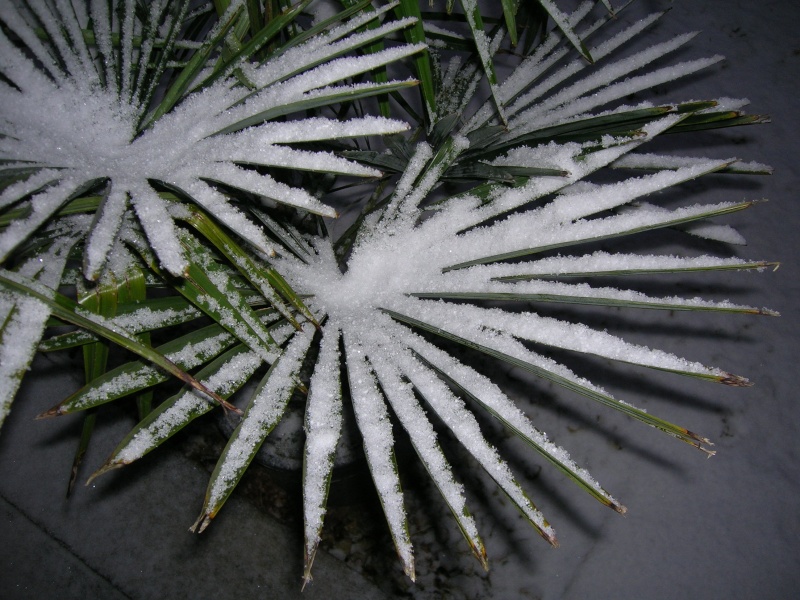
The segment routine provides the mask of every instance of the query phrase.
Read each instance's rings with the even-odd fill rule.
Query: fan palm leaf
[[[25,167],[28,176],[3,190],[0,208],[22,203],[29,213],[11,222],[0,235],[0,257],[4,258],[69,201],[96,187],[105,190],[87,239],[84,272],[91,279],[99,278],[127,210],[132,208],[164,270],[179,276],[187,265],[170,213],[154,185],[178,191],[182,197],[199,205],[266,254],[272,253],[272,244],[213,183],[227,185],[328,216],[336,214],[302,189],[293,188],[247,166],[319,170],[372,178],[380,172],[328,154],[293,149],[285,144],[400,132],[406,124],[379,118],[357,118],[345,123],[329,119],[292,122],[266,122],[301,110],[388,91],[407,84],[363,84],[351,89],[335,83],[420,51],[420,46],[403,46],[345,61],[336,58],[408,25],[405,19],[360,34],[352,32],[382,13],[368,13],[287,51],[256,67],[243,67],[243,59],[253,52],[239,53],[209,75],[184,69],[149,118],[147,97],[156,80],[148,76],[156,40],[153,23],[165,23],[173,33],[184,19],[188,3],[153,2],[146,22],[139,21],[133,2],[114,2],[112,13],[121,12],[121,21],[109,17],[107,4],[94,1],[83,15],[71,9],[72,3],[51,4],[33,0],[18,8],[14,3],[4,4],[0,18],[12,30],[19,33],[24,50],[2,33],[0,39],[5,77],[0,93],[4,111],[0,149],[5,171]],[[241,11],[241,3],[233,3],[193,55],[201,66],[220,44]],[[64,31],[53,29],[44,41],[30,34],[34,22],[64,22]],[[164,39],[158,58],[168,57],[177,45],[177,33]],[[98,47],[88,47],[81,33],[92,20]],[[252,89],[242,85],[229,73],[237,67],[245,68]],[[115,49],[109,40],[117,33],[121,46]],[[141,44],[134,45],[134,32],[142,36]],[[258,47],[270,38],[261,35]]]
[[[626,508],[564,450],[552,443],[495,383],[453,354],[452,345],[510,364],[712,454],[707,437],[631,405],[547,355],[547,349],[577,353],[732,386],[750,385],[745,377],[541,313],[543,302],[613,307],[774,315],[769,309],[694,298],[663,297],[562,278],[763,269],[776,263],[727,257],[639,255],[598,251],[597,244],[670,227],[718,240],[741,241],[736,231],[706,221],[752,207],[753,201],[658,207],[658,193],[721,173],[766,173],[768,167],[731,158],[675,157],[640,150],[668,133],[762,122],[731,99],[619,106],[619,100],[718,63],[716,56],[656,67],[692,39],[688,33],[619,59],[619,50],[662,16],[657,13],[598,42],[593,39],[614,26],[606,11],[588,26],[589,2],[567,15],[550,2],[540,2],[557,24],[505,82],[499,82],[493,65],[506,32],[500,23],[489,36],[477,3],[463,1],[464,15],[454,17],[478,46],[437,68],[422,43],[426,38],[417,3],[402,2],[367,11],[365,2],[318,26],[319,36],[293,38],[269,52],[264,48],[281,28],[259,29],[259,11],[232,1],[199,47],[191,48],[163,99],[146,106],[131,99],[149,97],[148,65],[174,59],[182,29],[169,24],[166,38],[156,36],[149,22],[184,20],[188,5],[156,3],[144,22],[127,2],[115,20],[92,2],[88,13],[60,14],[66,4],[26,0],[27,9],[3,8],[0,17],[10,30],[35,17],[65,19],[65,30],[47,29],[43,40],[27,33],[14,43],[4,33],[3,103],[27,97],[69,104],[86,123],[86,140],[74,140],[28,105],[4,118],[6,136],[0,142],[9,182],[0,199],[9,209],[0,241],[5,258],[20,256],[39,230],[59,222],[69,233],[63,249],[45,242],[48,252],[67,252],[86,235],[83,276],[93,279],[135,262],[172,294],[168,301],[121,304],[108,320],[85,316],[57,291],[65,264],[41,286],[26,267],[0,274],[9,315],[29,304],[43,310],[36,325],[41,331],[49,313],[89,330],[48,339],[47,350],[95,343],[100,336],[121,343],[144,358],[98,376],[42,417],[87,410],[158,385],[172,372],[188,383],[138,423],[96,474],[137,461],[217,404],[232,408],[229,398],[251,378],[261,378],[214,471],[195,528],[201,532],[217,515],[296,392],[306,397],[303,479],[306,582],[319,544],[345,402],[352,404],[368,467],[405,573],[414,579],[414,561],[395,450],[395,427],[402,427],[477,559],[486,566],[485,550],[441,435],[443,430],[465,448],[544,539],[556,546],[555,532],[483,432],[474,411],[487,411],[599,502],[622,514]],[[412,56],[422,82],[423,111],[401,101],[408,114],[422,114],[412,136],[387,138],[385,150],[333,144],[337,140],[403,132],[406,124],[380,117],[284,119],[287,115],[403,90],[411,81],[348,81]],[[328,233],[335,195],[325,203],[309,189],[329,191],[339,176],[371,177],[367,203],[339,240]],[[155,349],[140,343],[135,335],[179,323],[194,325],[202,315],[204,328],[176,333]],[[286,183],[273,174],[286,169],[310,173],[307,186]],[[483,81],[488,87],[487,101],[469,116],[466,110]],[[403,31],[413,43],[380,49],[375,45]],[[35,146],[29,135],[53,127],[47,146]],[[97,48],[82,42],[91,14]],[[95,216],[63,214],[73,200]],[[514,2],[504,2],[505,22],[512,28]],[[78,101],[91,91],[96,97],[88,111]],[[95,188],[104,190],[93,205],[84,198]],[[58,162],[62,146],[76,162]],[[398,18],[382,20],[395,7]]]

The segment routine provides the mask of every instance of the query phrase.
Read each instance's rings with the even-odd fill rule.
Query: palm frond
[[[324,153],[311,154],[286,147],[286,143],[392,133],[406,129],[404,123],[378,118],[356,118],[343,125],[334,120],[273,123],[267,121],[311,108],[358,99],[404,87],[407,83],[365,84],[349,87],[333,84],[421,51],[422,46],[400,46],[366,56],[339,58],[412,23],[408,20],[394,21],[360,34],[353,31],[380,16],[382,12],[366,13],[254,66],[244,61],[295,18],[303,5],[267,25],[244,51],[238,53],[206,75],[200,72],[240,16],[242,4],[232,4],[179,73],[141,130],[136,126],[150,108],[146,99],[149,77],[137,77],[133,71],[146,72],[156,40],[161,42],[160,55],[174,53],[179,36],[157,39],[151,23],[173,23],[184,16],[188,3],[152,3],[147,23],[139,22],[133,3],[120,0],[112,5],[124,12],[121,21],[109,20],[104,3],[93,3],[80,23],[77,14],[55,15],[45,2],[31,1],[35,13],[47,24],[65,17],[67,35],[53,28],[44,42],[30,33],[29,15],[10,3],[3,6],[0,17],[10,28],[21,32],[21,42],[39,61],[33,61],[4,34],[0,33],[4,74],[11,83],[0,90],[5,116],[0,152],[4,160],[33,170],[29,177],[4,191],[1,204],[29,207],[29,213],[11,222],[0,235],[0,255],[3,259],[70,200],[93,189],[106,187],[86,244],[85,275],[92,280],[100,276],[124,216],[132,207],[164,269],[178,276],[188,263],[178,239],[174,220],[151,182],[178,191],[182,198],[203,207],[265,255],[273,250],[265,235],[211,182],[227,185],[328,216],[336,214],[302,189],[290,187],[250,167],[278,164],[285,167],[329,170],[359,176],[377,176],[379,172]],[[98,46],[95,56],[79,34],[91,17]],[[245,69],[252,91],[230,75],[233,68]],[[108,43],[116,34],[122,42],[117,52]],[[59,117],[66,108],[72,116],[67,127]],[[141,44],[133,45],[133,32],[140,32]],[[109,74],[99,67],[101,57],[107,61]],[[159,149],[172,146],[168,157]]]
[[[296,393],[306,398],[303,462],[304,580],[308,582],[320,540],[345,406],[351,404],[369,470],[404,572],[414,579],[414,557],[395,446],[397,427],[402,428],[474,555],[486,567],[486,552],[443,441],[447,436],[465,449],[541,536],[556,546],[555,532],[479,425],[476,412],[488,412],[594,499],[622,514],[626,508],[564,450],[552,443],[495,383],[452,354],[452,345],[516,367],[712,454],[707,437],[619,399],[547,354],[575,353],[736,387],[750,384],[742,375],[624,340],[611,333],[541,313],[543,304],[775,315],[768,309],[695,298],[665,297],[597,283],[598,278],[727,270],[763,270],[778,263],[730,257],[612,253],[604,245],[667,228],[738,244],[742,239],[733,228],[708,221],[752,207],[755,200],[669,206],[660,194],[718,174],[766,174],[770,167],[734,158],[676,157],[649,148],[665,135],[764,122],[765,117],[743,113],[744,102],[728,99],[619,105],[630,96],[716,65],[718,55],[663,66],[694,37],[690,32],[624,56],[624,48],[654,24],[663,12],[617,29],[609,1],[594,19],[589,1],[568,14],[550,0],[537,3],[556,25],[533,44],[528,38],[517,69],[501,82],[498,76],[506,37],[518,45],[520,24],[536,21],[509,0],[493,18],[473,0],[448,13],[422,14],[418,1],[402,0],[376,8],[363,0],[317,22],[308,22],[306,0],[269,15],[256,2],[220,2],[192,13],[190,2],[162,0],[142,7],[130,0],[82,3],[27,0],[0,6],[0,134],[0,337],[1,420],[35,352],[81,347],[87,367],[86,384],[40,417],[95,411],[108,402],[152,393],[156,399],[171,375],[186,385],[149,410],[149,395],[141,403],[140,420],[94,476],[140,459],[219,404],[237,413],[235,393],[253,381],[246,410],[214,469],[194,530],[203,531],[222,508]],[[363,204],[337,240],[331,220],[351,208],[350,193],[363,195]],[[108,341],[138,355],[108,370]],[[402,77],[402,62],[420,79],[421,99],[403,97],[418,81]],[[79,327],[42,340],[47,324]],[[416,124],[386,118],[396,103]],[[133,291],[107,297],[128,277]]]

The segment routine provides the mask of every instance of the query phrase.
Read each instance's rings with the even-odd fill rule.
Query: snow
[[[341,433],[342,421],[342,398],[339,371],[340,351],[339,353],[340,332],[334,327],[327,326],[324,331],[320,352],[310,384],[309,397],[305,417],[306,442],[304,451],[303,488],[306,578],[310,576],[311,565],[319,542],[336,448]]]
[[[513,314],[497,309],[486,309],[469,306],[459,306],[459,318],[468,320],[472,327],[503,332],[512,332],[513,337],[553,347],[566,349],[596,355],[615,360],[677,372],[684,372],[719,377],[725,375],[718,369],[711,369],[664,352],[629,343],[607,333],[594,330],[582,324],[573,324],[563,320],[543,317],[527,312]],[[435,326],[452,331],[456,328],[452,320],[452,305],[440,303],[425,303],[425,320]],[[564,296],[578,296],[575,292]]]
[[[697,34],[684,34],[664,43],[658,44],[633,56],[596,70],[590,75],[539,102],[535,106],[516,115],[512,121],[520,124],[522,133],[527,130],[537,116],[558,111],[559,117],[549,117],[553,120],[562,120],[567,111],[573,115],[606,103],[602,98],[614,89],[611,83],[645,66],[668,53],[673,52],[690,41]],[[680,66],[670,67],[670,80],[681,76]],[[605,91],[596,93],[586,100],[579,100],[600,87],[605,87]],[[629,90],[626,96],[635,90],[631,81],[626,81],[623,87]],[[529,104],[531,99],[525,97],[521,102]],[[626,36],[621,36],[620,42],[626,41]],[[542,121],[536,121],[541,128]],[[569,107],[559,111],[559,107]],[[649,83],[645,87],[653,87]]]
[[[40,17],[57,48],[52,50],[33,35],[24,15],[11,2],[0,7],[0,19],[16,30],[39,62],[31,61],[0,32],[1,71],[19,90],[4,84],[0,87],[5,135],[0,144],[0,155],[5,161],[24,162],[37,170],[26,180],[4,191],[0,203],[27,202],[34,212],[26,219],[18,219],[0,235],[0,259],[5,257],[87,183],[112,182],[87,248],[86,277],[95,278],[102,272],[129,199],[164,269],[179,276],[186,264],[170,216],[148,182],[154,179],[180,188],[230,228],[265,252],[270,249],[265,237],[230,204],[225,197],[201,180],[214,172],[219,180],[250,192],[330,216],[336,213],[303,191],[241,168],[236,163],[274,165],[315,170],[335,170],[359,176],[375,177],[379,173],[325,153],[300,152],[274,145],[295,141],[322,140],[400,132],[408,126],[404,123],[371,117],[353,119],[343,125],[313,119],[261,126],[267,117],[258,113],[288,114],[298,109],[275,110],[313,97],[323,105],[327,97],[348,88],[326,86],[421,51],[423,46],[403,45],[365,56],[340,56],[411,22],[392,22],[363,33],[352,33],[359,25],[389,10],[356,19],[327,36],[319,36],[256,69],[259,91],[247,99],[248,91],[234,87],[234,79],[223,79],[189,96],[143,132],[136,130],[148,107],[136,104],[138,97],[150,97],[143,78],[134,76],[134,63],[147,59],[147,48],[133,48],[133,36],[146,32],[149,25],[138,22],[131,3],[115,3],[123,8],[121,23],[112,22],[103,2],[92,2],[90,9],[106,71],[102,79],[83,41],[79,23],[59,4],[60,18],[50,15],[51,8],[45,2],[32,2],[31,7]],[[276,73],[291,74],[300,56],[320,66],[279,82]],[[149,23],[160,22],[165,8],[158,1],[149,7]],[[71,40],[70,46],[52,25],[64,17]],[[122,36],[119,52],[110,48],[111,33]],[[231,132],[221,144],[209,137],[228,128]],[[233,15],[243,2],[232,2],[225,15]],[[254,117],[250,130],[243,131],[242,120]],[[66,73],[52,56],[56,51],[64,62]],[[27,196],[49,183],[50,187],[26,200]],[[360,90],[371,89],[372,84],[362,84]],[[119,68],[120,78],[111,75]]]
[[[99,276],[103,266],[102,257],[108,256],[116,239],[119,228],[122,224],[124,212],[128,208],[127,191],[116,190],[112,181],[97,214],[96,226],[90,231],[87,243],[85,265],[85,271],[90,279],[95,279]]]
[[[136,428],[131,436],[116,449],[107,464],[112,465],[128,464],[142,457],[185,426],[189,421],[207,412],[216,405],[195,392],[186,390],[167,400],[145,421]],[[237,354],[231,358],[212,376],[201,382],[223,396],[228,396],[231,392],[241,386],[255,371],[262,362],[256,353],[245,351]]]
[[[37,192],[55,182],[58,178],[58,171],[50,169],[43,169],[38,172],[33,174],[26,179],[13,183],[3,190],[2,194],[0,194],[0,207],[5,207],[14,202],[19,198],[27,196],[30,194]]]
[[[407,364],[408,354],[404,355],[400,361],[390,359],[386,353],[386,348],[372,350],[371,354],[373,367],[389,402],[402,427],[408,432],[414,448],[456,519],[465,536],[479,557],[485,554],[474,519],[470,515],[467,509],[462,485],[455,480],[448,462],[437,442],[437,436],[421,405],[414,395],[411,385],[404,378],[405,372],[412,376]],[[397,353],[393,352],[392,356],[396,359]],[[476,444],[469,444],[473,449]]]
[[[559,30],[550,31],[547,36],[530,56],[523,61],[498,87],[497,96],[508,105],[505,110],[515,112],[515,103],[510,102],[515,98],[527,87],[561,59],[565,57],[569,51],[567,47],[557,48],[558,43],[564,38]],[[466,134],[489,120],[494,111],[494,105],[487,101],[475,114],[462,129],[462,133]],[[591,10],[592,2],[584,2],[569,16],[569,24],[573,27],[579,23]],[[607,20],[602,18],[591,28],[581,33],[581,37],[585,38],[597,27]],[[575,60],[574,68],[579,69],[582,62]]]
[[[680,123],[687,115],[672,113],[641,126],[636,137],[606,135],[600,141],[518,145],[520,135],[588,117],[609,103],[716,64],[722,57],[693,60],[627,77],[684,46],[695,34],[680,35],[570,82],[587,65],[573,60],[536,84],[563,57],[555,34],[507,85],[490,85],[493,96],[508,107],[511,128],[498,147],[511,149],[492,160],[492,166],[552,168],[565,176],[532,177],[520,187],[496,186],[485,203],[467,193],[425,212],[426,201],[436,198],[443,173],[471,146],[464,134],[487,122],[496,111],[484,108],[440,149],[421,140],[383,209],[365,223],[342,272],[329,239],[298,240],[291,246],[303,259],[273,250],[280,246],[221,189],[229,187],[325,217],[336,217],[336,210],[306,190],[282,183],[262,171],[270,167],[372,178],[382,173],[331,153],[296,149],[287,144],[400,133],[409,127],[396,120],[362,116],[344,122],[318,117],[269,121],[349,94],[374,93],[380,85],[346,80],[426,50],[424,44],[401,45],[355,56],[345,55],[414,22],[406,18],[354,33],[395,6],[372,11],[292,48],[264,64],[243,66],[256,90],[248,90],[227,76],[205,85],[202,75],[189,95],[142,131],[151,114],[134,100],[149,93],[143,74],[149,47],[134,51],[133,38],[156,25],[164,5],[155,2],[142,25],[129,2],[116,26],[105,2],[92,1],[89,12],[64,13],[65,4],[31,0],[30,6],[47,29],[55,47],[41,43],[23,23],[28,17],[9,3],[0,9],[0,18],[9,28],[22,27],[21,39],[36,61],[18,51],[0,30],[3,76],[17,87],[0,84],[5,137],[0,142],[0,156],[10,164],[31,166],[32,173],[2,191],[0,207],[18,205],[31,211],[0,232],[0,258],[5,259],[71,199],[91,190],[103,193],[103,201],[86,240],[84,275],[94,280],[113,264],[119,238],[145,245],[132,224],[132,210],[163,270],[181,277],[192,262],[214,289],[198,291],[197,303],[227,330],[162,352],[185,370],[198,367],[240,340],[229,360],[203,375],[202,383],[226,398],[265,362],[272,365],[218,463],[198,525],[201,531],[222,506],[267,435],[282,416],[317,330],[307,321],[296,332],[287,322],[271,329],[250,310],[230,273],[192,249],[198,242],[175,223],[188,217],[183,201],[197,204],[270,260],[322,322],[320,352],[311,381],[306,419],[304,498],[306,577],[319,541],[333,460],[342,425],[341,368],[346,368],[353,407],[372,477],[405,572],[414,579],[413,553],[394,453],[393,415],[402,426],[476,554],[483,557],[483,544],[426,411],[434,413],[546,539],[555,545],[554,531],[520,486],[505,460],[484,436],[469,405],[450,388],[458,387],[601,501],[623,512],[624,508],[553,442],[492,382],[412,332],[413,327],[476,350],[590,398],[700,447],[706,440],[616,398],[558,362],[530,349],[525,342],[727,383],[745,383],[725,371],[559,319],[443,299],[478,300],[490,298],[697,310],[768,312],[724,301],[648,296],[631,290],[549,281],[547,276],[751,267],[752,263],[735,258],[580,254],[582,244],[669,226],[735,244],[743,240],[732,228],[704,223],[706,218],[745,208],[748,202],[724,202],[667,209],[640,199],[728,167],[761,172],[766,166],[738,161],[630,153]],[[3,334],[32,341],[30,345],[0,347],[1,420],[50,314],[42,302],[0,293],[0,311],[7,321]],[[109,465],[128,463],[147,453],[215,404],[189,389],[168,400],[117,449]],[[165,379],[154,367],[143,365],[96,382],[72,398],[72,410],[93,406]],[[84,316],[129,337],[176,315],[142,311],[108,321],[82,310]],[[54,246],[38,278],[48,294],[58,285],[68,252],[83,234],[73,234],[66,246]],[[651,24],[660,14],[652,15],[591,49],[594,59],[604,59]],[[483,66],[489,74],[499,38],[490,41],[471,14],[476,2],[464,2]],[[585,179],[604,167],[657,170],[611,183],[593,183]],[[290,311],[246,260],[235,264],[279,311]],[[571,42],[578,43],[573,30],[589,8],[566,16],[548,1],[547,8]],[[105,68],[103,78],[81,37],[91,14]],[[160,182],[183,195],[180,203],[165,199],[150,182]],[[474,75],[453,62],[444,76],[449,83]],[[563,248],[575,254],[537,258],[537,254]],[[722,99],[719,110],[742,105],[736,100]],[[112,32],[121,36],[121,51],[112,50]],[[242,7],[233,1],[220,23]],[[54,25],[63,19],[68,40]]]
[[[397,6],[399,2],[391,2],[375,10],[365,11],[346,22],[326,32],[320,33],[299,46],[291,47],[275,59],[261,66],[252,73],[254,83],[260,88],[283,80],[291,76],[308,70],[329,58],[363,46],[392,32],[403,29],[416,21],[407,18],[397,19],[362,32],[353,34],[357,29],[378,18]]]
[[[167,374],[147,364],[137,362],[108,372],[95,380],[71,396],[60,408],[60,412],[70,412],[86,409],[147,388],[167,380]],[[214,326],[203,339],[182,343],[180,349],[170,352],[164,347],[158,348],[167,358],[184,370],[189,371],[215,357],[234,343],[233,336],[225,332],[220,332],[218,327]]]
[[[695,236],[715,241],[717,241],[733,245],[746,245],[746,239],[737,231],[729,226],[710,223],[697,222],[681,226],[683,230]]]
[[[395,326],[396,333],[413,351],[459,387],[468,395],[500,419],[511,429],[556,465],[574,475],[582,484],[596,493],[605,501],[623,512],[624,508],[615,501],[586,470],[578,466],[569,456],[567,451],[550,442],[545,434],[536,429],[524,413],[490,380],[469,367],[460,363],[445,352],[416,335]]]
[[[132,332],[137,333],[142,331],[155,330],[172,324],[185,322],[198,317],[202,314],[191,305],[187,305],[184,309],[166,309],[154,310],[149,307],[145,306],[128,313],[116,316],[113,320],[120,326]]]
[[[586,154],[587,144],[568,143],[560,144],[553,142],[532,148],[522,146],[511,151],[495,160],[495,164],[502,165],[518,164],[524,166],[544,165],[549,168],[555,168],[568,172],[567,177],[539,177],[531,178],[523,186],[503,189],[481,210],[473,211],[474,216],[462,224],[462,230],[508,212],[530,202],[555,192],[586,177],[669,129],[683,118],[678,115],[668,115],[652,122],[642,128],[643,135],[633,139],[611,139],[606,141],[602,149]]]
[[[295,374],[299,369],[313,337],[313,327],[307,325],[292,338],[284,352],[274,363],[260,385],[239,425],[232,435],[220,459],[210,482],[203,511],[206,517],[213,517],[227,498],[265,438],[280,418],[296,385]]]
[[[441,418],[548,540],[555,541],[553,531],[517,485],[505,464],[483,438],[465,404],[448,390],[437,373],[425,367],[408,352],[412,349],[451,377],[487,409],[499,415],[553,463],[567,472],[601,501],[623,512],[624,508],[563,450],[551,444],[500,392],[454,359],[447,359],[387,318],[385,314],[487,352],[691,442],[698,443],[689,434],[618,399],[559,364],[522,346],[520,339],[655,368],[722,380],[729,374],[656,350],[625,342],[611,334],[530,313],[509,313],[502,310],[413,299],[413,295],[505,293],[574,301],[580,297],[632,304],[691,308],[739,309],[729,303],[677,298],[652,299],[635,292],[543,281],[504,283],[495,278],[539,270],[538,262],[462,268],[481,255],[494,262],[534,241],[546,248],[625,233],[730,209],[734,204],[688,207],[671,211],[636,211],[587,221],[586,217],[626,205],[644,196],[726,167],[731,161],[707,160],[687,161],[670,170],[598,186],[573,185],[589,173],[608,164],[677,123],[682,117],[672,114],[646,127],[644,139],[622,143],[609,139],[604,149],[583,158],[584,145],[571,144],[519,149],[494,161],[498,165],[532,165],[562,168],[569,176],[532,179],[528,189],[501,192],[483,209],[467,197],[447,203],[426,220],[420,221],[420,201],[433,187],[425,180],[435,161],[432,148],[421,142],[379,220],[363,229],[342,274],[328,249],[317,243],[318,254],[306,264],[287,257],[276,264],[296,290],[313,295],[314,302],[344,336],[356,412],[384,508],[402,553],[405,546],[401,533],[404,514],[391,468],[374,456],[391,454],[391,436],[380,396],[368,363],[380,381],[380,389],[414,443],[444,496],[458,514],[462,503],[445,463],[438,459],[430,423],[403,379],[407,378]],[[744,265],[736,259],[661,257],[632,257],[626,262],[607,255],[546,258],[540,268],[546,273],[619,267],[661,269]],[[560,191],[553,201],[475,229],[474,225],[532,200]],[[367,398],[371,398],[371,420],[365,416]]]
[[[4,344],[0,350],[0,383],[2,391],[0,395],[0,425],[5,420],[22,377],[28,366],[36,347],[36,343],[24,343],[29,340],[38,340],[42,335],[46,321],[50,313],[46,305],[39,300],[16,298],[4,292],[0,298],[0,313],[4,318],[4,336],[13,336],[22,343]]]
[[[565,170],[566,177],[539,177],[518,188],[499,188],[483,206],[467,194],[438,206],[435,212],[422,219],[424,200],[430,196],[446,162],[427,143],[420,143],[381,214],[365,223],[342,274],[326,244],[316,243],[317,254],[304,263],[287,256],[275,264],[295,289],[314,298],[310,301],[329,319],[336,336],[343,335],[354,404],[370,465],[392,532],[408,571],[411,557],[402,532],[405,518],[397,480],[390,463],[392,438],[384,404],[390,405],[455,514],[463,507],[460,492],[436,448],[436,437],[409,384],[419,391],[429,406],[547,539],[555,541],[553,530],[519,487],[505,463],[483,437],[467,405],[447,388],[445,379],[453,382],[602,502],[623,513],[625,509],[561,448],[553,445],[505,395],[490,382],[398,324],[397,320],[480,350],[698,446],[706,440],[638,409],[522,344],[521,340],[717,381],[743,381],[721,370],[624,340],[609,333],[528,312],[513,313],[500,309],[422,299],[428,297],[479,298],[483,293],[556,301],[577,301],[671,308],[755,311],[759,309],[698,299],[653,298],[631,291],[541,280],[552,274],[601,272],[613,269],[662,271],[713,268],[748,268],[754,264],[734,258],[656,256],[578,255],[506,264],[502,259],[678,223],[694,224],[694,220],[740,208],[740,203],[647,209],[641,198],[731,166],[733,160],[679,159],[660,161],[666,170],[602,185],[584,184],[585,177],[608,165],[632,167],[623,157],[680,122],[684,115],[670,114],[643,126],[640,138],[603,139],[601,147],[572,143],[517,148],[493,160],[496,166],[534,166]],[[689,62],[620,84],[613,81],[684,45],[692,36],[680,36],[599,71],[597,76],[556,96],[542,110],[544,122],[526,114],[530,129],[581,115],[610,99],[714,63],[717,58]],[[320,478],[313,491],[313,528],[307,530],[307,553],[315,548],[321,513]],[[598,50],[601,57],[656,19],[654,15]],[[498,278],[541,274],[535,281],[508,282]],[[434,366],[427,368],[415,355]]]
[[[746,203],[723,202],[713,205],[697,205],[670,210],[657,207],[640,206],[636,210],[626,211],[614,216],[589,220],[579,220],[573,224],[554,222],[552,229],[544,229],[536,242],[540,245],[530,246],[529,232],[536,227],[536,213],[512,217],[492,228],[476,229],[460,238],[452,256],[465,259],[446,268],[450,270],[532,254],[589,241],[596,241],[662,227],[670,226],[746,208]],[[485,248],[489,248],[497,254],[485,255]]]
[[[37,349],[38,342],[42,337],[50,312],[46,304],[35,298],[11,293],[5,290],[0,293],[0,319],[4,324],[2,331],[3,339],[14,341],[0,345],[0,427],[5,420],[10,410],[13,399]],[[66,230],[66,234],[50,247],[28,259],[19,268],[19,276],[3,271],[3,275],[13,280],[25,282],[20,276],[33,281],[38,291],[48,297],[54,296],[51,290],[57,286],[62,276],[70,252],[79,239],[74,230],[75,226],[85,225],[85,218],[81,216],[63,220],[66,222],[55,226]]]
[[[583,47],[583,43],[580,38],[576,35],[571,26],[569,16],[560,10],[556,4],[551,0],[540,0],[541,6],[546,10],[548,14],[554,21],[558,27],[574,46],[579,49]]]
[[[401,210],[400,208],[410,193],[415,182],[421,174],[426,166],[433,156],[433,150],[427,143],[422,142],[416,145],[415,150],[395,188],[392,199],[384,214],[384,218],[390,218],[397,212]],[[414,208],[412,204],[411,211]]]
[[[556,545],[555,533],[538,510],[530,501],[514,478],[507,464],[500,457],[496,450],[485,439],[473,414],[467,410],[462,400],[456,397],[439,378],[430,372],[420,367],[418,363],[403,352],[398,358],[398,362],[410,380],[425,398],[432,408],[456,437],[468,450],[542,535],[551,543]],[[445,496],[449,495],[444,491]]]
[[[412,546],[409,538],[402,492],[394,458],[394,438],[387,408],[378,389],[376,380],[368,365],[364,349],[359,342],[345,331],[344,338],[348,375],[352,401],[358,427],[364,440],[364,450],[374,484],[379,495],[392,537],[406,574],[413,580],[414,576],[413,553]]]
[[[162,267],[173,275],[182,275],[187,266],[185,255],[178,239],[176,230],[165,203],[149,185],[145,184],[132,190],[131,200],[137,216],[153,249],[160,258]],[[102,257],[89,256],[88,264],[95,265],[102,261]]]
[[[33,196],[29,204],[31,211],[30,215],[14,221],[0,233],[0,260],[7,258],[10,253],[34,231],[40,227],[57,209],[61,207],[67,198],[80,189],[80,184],[67,180],[51,187]]]
[[[620,274],[642,272],[656,272],[660,271],[671,272],[724,268],[748,268],[755,263],[736,258],[722,258],[705,255],[696,257],[682,257],[671,255],[641,255],[616,253],[612,254],[600,250],[591,254],[579,256],[560,256],[540,259],[532,262],[521,262],[510,264],[500,263],[483,267],[486,279],[500,280],[518,278],[532,278],[542,276],[567,276],[599,274]]]

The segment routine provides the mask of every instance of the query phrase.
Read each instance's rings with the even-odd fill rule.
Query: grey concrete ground
[[[624,369],[600,376],[600,384],[660,415],[712,437],[719,453],[711,459],[650,429],[595,409],[582,400],[529,381],[515,370],[498,374],[530,415],[630,509],[623,518],[574,492],[569,483],[529,458],[512,461],[528,491],[558,531],[562,547],[551,550],[479,479],[473,504],[489,553],[491,572],[479,573],[449,525],[438,523],[423,498],[409,498],[422,516],[411,520],[421,564],[420,585],[406,587],[402,594],[418,598],[567,598],[663,599],[678,597],[779,599],[797,597],[800,580],[800,474],[795,374],[800,331],[795,311],[800,295],[798,178],[798,77],[800,73],[800,5],[793,2],[710,1],[665,3],[639,0],[634,15],[673,3],[675,8],[656,29],[658,40],[673,32],[701,29],[686,58],[721,52],[729,61],[701,77],[661,90],[664,100],[729,96],[750,98],[752,112],[771,114],[773,124],[697,136],[694,148],[677,139],[670,143],[683,153],[757,160],[776,167],[772,178],[744,179],[719,176],[681,189],[699,200],[771,199],[727,220],[746,236],[750,246],[735,249],[737,256],[784,261],[778,272],[668,281],[655,289],[664,293],[701,294],[711,282],[720,289],[718,298],[771,307],[784,314],[780,318],[667,314],[587,313],[589,320],[631,340],[660,347],[752,378],[754,388],[733,389]],[[33,421],[33,416],[52,405],[78,383],[74,375],[40,364],[27,382],[0,436],[0,598],[300,598],[301,534],[296,522],[275,520],[240,495],[233,498],[209,530],[200,537],[186,531],[200,507],[208,473],[175,444],[130,469],[110,475],[64,499],[66,480],[79,425],[77,420]],[[399,588],[381,585],[380,574],[357,572],[340,545],[331,554],[319,553],[314,584],[301,595],[307,598],[400,598]],[[127,414],[111,412],[102,420],[86,464],[97,467],[131,425]],[[503,451],[530,457],[515,441],[500,440]],[[602,369],[605,365],[588,361],[588,369]]]

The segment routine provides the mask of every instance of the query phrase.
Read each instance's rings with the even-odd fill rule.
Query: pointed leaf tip
[[[41,420],[59,416],[63,414],[60,409],[60,404],[53,407],[39,414],[34,417],[35,420]]]
[[[559,543],[557,538],[554,533],[549,533],[542,531],[540,533],[545,540],[554,548],[559,548]]]
[[[415,568],[413,561],[409,564],[404,566],[404,571],[411,581],[414,582],[416,581],[416,577]]]
[[[706,445],[711,446],[715,445],[709,439],[705,437],[688,430],[686,430],[687,435],[696,441],[693,445],[699,450],[705,453],[708,458],[716,454],[716,451],[712,451],[705,447]]]
[[[301,592],[305,591],[306,586],[310,583],[312,582],[312,578],[309,572],[303,575],[303,581],[301,587]]]
[[[746,378],[741,376],[729,373],[725,373],[720,379],[720,383],[734,387],[749,387],[753,386],[753,382]]]
[[[489,572],[489,567],[487,554],[485,548],[481,542],[479,547],[472,546],[473,553],[476,557],[484,570],[484,571]]]
[[[306,586],[314,580],[311,573],[312,566],[316,555],[317,545],[315,544],[312,551],[308,553],[308,547],[306,548],[306,552],[304,556],[304,565],[303,580],[301,588],[301,592],[305,590]]]
[[[126,465],[126,462],[118,461],[108,461],[92,474],[86,481],[85,485],[88,486],[98,477],[108,472],[122,467]]]
[[[213,515],[203,512],[198,518],[195,522],[189,529],[192,533],[203,533],[208,526],[211,522]]]

